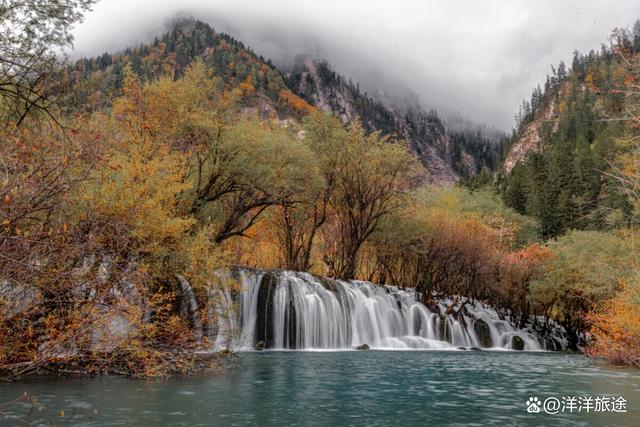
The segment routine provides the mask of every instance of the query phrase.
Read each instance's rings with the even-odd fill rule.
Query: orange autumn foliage
[[[304,100],[288,90],[282,90],[279,94],[278,99],[280,103],[292,109],[297,113],[306,114],[310,113],[314,110],[313,107]]]
[[[538,244],[533,244],[525,248],[511,253],[506,256],[507,261],[515,264],[536,265],[541,263],[550,257],[551,253],[549,249]]]
[[[606,302],[602,308],[590,314],[588,319],[593,325],[590,331],[592,338],[592,343],[587,350],[590,355],[603,358],[613,364],[634,366],[640,369],[640,283],[637,275],[630,280],[624,280],[621,284],[622,290],[612,299]]]
[[[248,75],[246,81],[242,83],[240,83],[238,87],[239,93],[240,96],[246,98],[250,97],[255,94],[256,90],[254,85],[253,83],[253,79],[251,75]]]
[[[224,242],[224,252],[227,259],[234,265],[240,265],[257,268],[280,268],[282,265],[278,256],[279,252],[275,231],[267,221],[258,221],[252,228],[247,231],[245,238],[237,239],[230,239]]]

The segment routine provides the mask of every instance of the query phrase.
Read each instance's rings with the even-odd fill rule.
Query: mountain
[[[426,175],[429,182],[448,183],[496,168],[500,145],[478,132],[449,131],[435,111],[426,111],[419,107],[399,107],[388,101],[375,100],[359,90],[359,85],[334,72],[327,62],[303,58],[297,61],[291,70],[284,74],[268,60],[256,54],[241,42],[226,34],[217,32],[206,23],[192,20],[181,20],[169,31],[149,44],[144,44],[117,54],[106,53],[94,58],[83,58],[67,69],[67,78],[76,88],[68,104],[87,110],[104,108],[121,88],[125,66],[131,67],[139,76],[148,81],[167,75],[179,78],[189,64],[199,57],[227,89],[237,88],[243,100],[243,107],[256,109],[262,114],[276,115],[280,120],[297,120],[314,108],[335,114],[346,124],[358,119],[368,132],[379,131],[385,135],[394,135],[406,139],[426,169]]]
[[[638,132],[628,123],[634,103],[632,86],[636,80],[630,67],[640,59],[640,23],[633,33],[619,32],[614,46],[610,48],[603,46],[600,51],[591,51],[586,55],[575,52],[570,69],[563,62],[548,76],[543,89],[536,87],[529,101],[524,101],[517,117],[517,126],[507,148],[499,184],[505,203],[519,212],[539,219],[542,238],[554,238],[572,229],[605,229],[628,225],[632,219],[632,209],[624,192],[611,173],[626,150],[624,142]]]
[[[483,137],[481,133],[464,131],[450,132],[434,110],[426,111],[419,106],[400,107],[388,100],[374,99],[361,91],[359,85],[334,72],[327,62],[299,57],[290,72],[285,73],[285,81],[290,89],[303,99],[321,110],[334,113],[346,124],[358,119],[368,131],[379,131],[384,134],[401,136],[408,142],[426,168],[432,181],[440,183],[454,182],[460,178],[476,175],[484,169],[493,170],[499,145],[488,138]]]
[[[347,80],[330,69],[328,63],[301,57],[295,65],[292,71],[286,74],[286,81],[289,87],[306,101],[324,111],[334,113],[346,124],[358,119],[367,131],[379,131],[384,134],[394,134],[405,138],[427,169],[431,179],[437,182],[454,182],[458,177],[446,160],[446,155],[450,148],[451,141],[442,123],[435,112],[426,113],[421,111],[401,111],[376,101],[361,92],[358,85]]]
[[[87,110],[98,109],[108,105],[113,97],[118,94],[122,86],[125,67],[129,67],[144,80],[151,81],[164,76],[179,78],[194,60],[199,59],[211,70],[213,76],[218,77],[226,89],[240,89],[245,100],[265,99],[284,114],[288,108],[304,110],[306,106],[295,104],[299,99],[287,89],[281,73],[267,60],[255,54],[241,42],[228,35],[216,32],[208,25],[198,21],[184,20],[179,22],[169,31],[149,44],[142,44],[115,54],[106,53],[94,58],[85,58],[78,60],[66,70],[66,77],[75,88],[71,94],[72,98],[67,100],[70,106]]]

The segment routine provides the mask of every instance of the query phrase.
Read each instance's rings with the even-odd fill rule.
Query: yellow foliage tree
[[[621,282],[621,291],[612,299],[606,302],[601,309],[592,313],[588,319],[593,325],[590,331],[593,338],[592,344],[588,349],[588,353],[597,357],[603,357],[613,364],[630,365],[640,369],[640,275],[637,273]]]

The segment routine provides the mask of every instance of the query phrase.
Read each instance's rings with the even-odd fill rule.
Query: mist
[[[543,83],[551,68],[562,60],[570,64],[574,49],[585,53],[607,42],[612,29],[629,27],[640,15],[640,4],[637,0],[597,1],[572,0],[564,1],[423,1],[409,0],[394,3],[377,0],[304,2],[289,0],[183,0],[179,1],[159,0],[102,0],[76,29],[73,57],[89,56],[122,50],[126,47],[149,41],[163,33],[173,17],[191,17],[208,22],[218,31],[229,33],[285,70],[299,54],[327,60],[336,71],[357,83],[371,95],[401,102],[419,103],[425,108],[434,108],[445,117],[463,116],[473,121],[508,130],[513,126],[513,118],[522,99],[528,98],[534,86]]]

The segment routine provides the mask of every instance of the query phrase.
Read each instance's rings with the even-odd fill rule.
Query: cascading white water
[[[477,304],[468,304],[456,317],[433,312],[416,300],[412,291],[360,281],[343,281],[324,279],[305,273],[283,271],[263,273],[242,269],[239,273],[242,290],[235,296],[236,304],[232,304],[233,296],[226,291],[216,299],[223,304],[210,319],[216,324],[210,327],[212,341],[217,348],[229,347],[241,350],[253,349],[257,343],[271,349],[349,349],[365,344],[371,348],[386,349],[436,349],[484,347],[507,349],[542,350],[545,344],[529,331],[515,329],[508,321],[502,320],[493,309]],[[439,313],[445,313],[452,300],[439,300]]]

